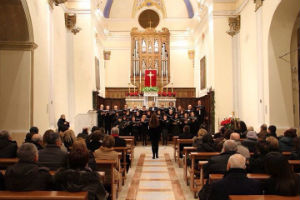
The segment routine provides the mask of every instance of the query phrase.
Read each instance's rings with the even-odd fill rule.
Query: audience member
[[[98,149],[102,146],[103,138],[107,135],[104,132],[106,131],[102,128],[98,130],[96,130],[90,134],[87,140],[86,139],[87,147],[88,149],[93,152]]]
[[[278,152],[271,152],[266,155],[265,162],[265,164],[266,172],[271,175],[270,179],[267,180],[264,188],[266,196],[267,195],[276,195],[291,196],[295,196],[300,194],[300,177],[292,171],[287,159],[287,158],[280,153]]]
[[[17,143],[11,139],[9,132],[5,130],[1,130],[3,131],[0,131],[0,158],[15,158],[17,155]]]
[[[209,174],[212,173],[219,173],[224,174],[226,170],[227,163],[230,156],[236,153],[237,149],[237,144],[232,140],[226,140],[223,145],[222,153],[219,155],[211,157],[208,161],[208,162],[204,167],[205,178],[208,178]]]
[[[247,177],[247,173],[245,169],[246,167],[246,161],[245,157],[239,154],[235,154],[231,156],[230,155],[227,166],[227,171],[225,174],[223,179],[219,181],[215,182],[211,185],[211,192],[208,199],[211,200],[225,200],[229,199],[229,195],[257,195],[261,194],[261,190],[260,183],[254,179],[250,179]]]
[[[269,144],[265,141],[259,141],[256,147],[256,149],[253,156],[250,159],[249,165],[248,167],[248,171],[251,173],[265,173],[265,169],[264,165],[265,159],[266,154],[270,152],[270,148]]]
[[[44,133],[43,140],[46,145],[45,148],[39,151],[39,163],[41,166],[45,166],[51,169],[51,170],[55,170],[61,167],[65,167],[67,163],[67,153],[61,150],[60,148],[62,144],[59,134],[60,133],[55,132],[52,130],[48,130]]]
[[[276,130],[277,130],[276,126],[272,125],[271,124],[268,128],[267,132],[267,136],[272,136],[276,138],[277,138],[277,135]]]
[[[69,164],[69,168],[62,168],[55,174],[54,179],[56,189],[61,190],[65,190],[71,192],[88,191],[88,200],[105,200],[107,195],[102,182],[100,181],[100,177],[96,171],[92,171],[88,166],[89,157],[89,153],[85,143],[81,140],[82,141],[75,141],[70,152],[68,156]]]
[[[115,127],[113,127],[111,131],[111,135],[113,136],[115,140],[115,145],[113,146],[118,147],[126,147],[126,141],[123,139],[119,137],[119,128]]]
[[[245,136],[247,137],[246,140],[242,141],[242,143],[241,144],[246,147],[247,147],[250,152],[254,152],[258,141],[257,140],[258,136],[257,138],[257,135],[255,131],[248,131],[247,135]]]
[[[38,134],[39,133],[39,129],[38,128],[33,126],[33,127],[30,128],[29,133],[27,133],[25,138],[25,142],[31,142],[32,137],[34,134]]]
[[[193,137],[193,136],[190,131],[190,126],[189,125],[185,125],[183,128],[183,131],[181,135],[179,135],[179,139],[192,139]]]
[[[49,169],[44,167],[39,167],[37,163],[38,159],[38,151],[34,144],[28,143],[24,143],[18,150],[18,155],[19,161],[15,164],[7,169],[5,175],[5,186],[7,190],[18,191],[23,191],[44,190],[48,190],[52,188],[52,178],[49,172]]]
[[[69,130],[64,131],[62,135],[62,141],[64,145],[67,149],[69,151],[71,150],[72,146],[76,139],[74,131],[71,129],[67,129]]]
[[[97,159],[106,160],[115,160],[116,162],[116,167],[120,165],[119,164],[118,152],[114,151],[113,146],[114,148],[115,142],[114,137],[110,135],[109,137],[108,135],[104,137],[102,146],[97,150],[94,152],[94,156],[97,161]],[[117,170],[115,168],[114,170],[114,177],[115,175],[116,179],[119,179],[119,174]],[[106,179],[109,179],[110,177],[111,176],[107,176]],[[108,172],[107,174],[109,174]]]
[[[246,138],[246,136],[247,132],[248,132],[246,123],[243,121],[239,121],[238,124],[238,133],[240,134],[240,138]]]
[[[292,128],[290,128],[284,132],[284,136],[279,137],[279,146],[281,151],[287,151],[291,152],[291,151],[295,150],[295,148],[297,137],[297,130]]]
[[[222,137],[220,138],[224,138],[225,133],[226,129],[224,126],[221,126],[219,130],[219,132],[215,133],[213,137],[214,139],[218,138]]]
[[[82,132],[77,135],[77,138],[81,138],[85,140],[88,138],[89,133],[88,132],[88,128],[86,127],[82,129]]]
[[[202,140],[194,147],[197,147],[197,151],[200,152],[215,152],[216,150],[214,142],[211,134],[207,133],[203,135]]]
[[[280,151],[279,146],[279,142],[277,138],[273,136],[270,136],[266,138],[266,142],[268,143],[269,147],[269,151],[273,151],[277,152],[275,151],[279,152]]]
[[[43,149],[43,143],[42,136],[39,134],[34,134],[31,139],[31,143],[33,143],[37,148],[39,150]]]
[[[237,145],[237,153],[241,154],[242,155],[247,159],[251,158],[250,157],[250,154],[248,148],[242,145],[240,139],[240,134],[236,133],[232,133],[230,136],[230,140],[236,141],[235,142]]]
[[[197,136],[195,136],[191,139],[193,139],[193,143],[192,146],[197,147],[198,147],[201,142],[202,144],[202,139],[205,134],[207,134],[207,131],[206,130],[201,128],[201,129],[198,130]]]
[[[57,123],[58,128],[58,132],[64,132],[69,129],[69,122],[66,121],[66,118],[64,114],[62,114]]]
[[[261,140],[259,141],[264,140],[265,140],[267,136],[268,132],[267,134],[267,128],[268,128],[266,124],[262,124],[260,127],[260,132],[256,135],[258,136],[258,140]]]

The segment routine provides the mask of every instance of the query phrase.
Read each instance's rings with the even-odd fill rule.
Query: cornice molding
[[[0,41],[0,50],[17,50],[30,51],[35,49],[39,46],[33,42],[29,42],[15,41]]]
[[[213,16],[219,17],[222,16],[230,17],[231,16],[236,16],[240,14],[248,3],[250,1],[248,0],[244,0],[236,10],[227,10],[213,11]]]

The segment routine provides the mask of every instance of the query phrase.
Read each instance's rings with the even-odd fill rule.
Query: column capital
[[[227,30],[227,34],[228,34],[233,37],[235,35],[238,33],[239,33],[240,29],[240,15],[239,15],[235,17],[229,17],[228,20],[229,28],[230,28],[228,32]]]

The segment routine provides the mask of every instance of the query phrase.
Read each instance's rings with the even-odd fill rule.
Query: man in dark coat
[[[17,155],[17,143],[14,141],[12,141],[8,131],[4,130],[2,131],[0,131],[0,158],[15,158]]]
[[[214,156],[209,159],[207,164],[205,165],[204,166],[204,170],[205,178],[208,178],[210,173],[219,173],[224,174],[226,171],[227,163],[230,156],[236,153],[237,149],[237,144],[232,140],[228,140],[224,142],[222,152],[220,155]]]
[[[25,142],[31,142],[31,139],[34,134],[38,134],[39,133],[39,129],[38,128],[33,126],[33,127],[30,128],[29,133],[27,133],[25,138]]]
[[[61,116],[57,123],[58,128],[58,132],[63,132],[69,129],[69,122],[66,121],[65,116],[64,114],[62,115]]]
[[[39,151],[39,165],[47,167],[51,169],[51,170],[55,170],[61,167],[62,167],[66,166],[67,162],[67,152],[62,151],[60,148],[62,144],[60,137],[58,133],[53,131],[54,130],[47,130],[44,135],[44,141],[46,144],[45,148]]]
[[[18,149],[18,154],[19,162],[10,167],[6,170],[5,179],[5,186],[7,190],[20,191],[46,190],[52,190],[52,178],[49,172],[49,169],[44,167],[39,167],[37,163],[38,159],[38,150],[33,144],[29,143],[25,143]]]
[[[211,192],[208,199],[211,200],[221,200],[219,199],[225,200],[229,199],[229,195],[257,195],[261,194],[261,190],[260,183],[256,180],[250,179],[247,177],[247,173],[245,169],[246,167],[246,159],[240,154],[235,154],[231,156],[230,155],[227,166],[227,171],[222,180],[215,182],[211,185]]]

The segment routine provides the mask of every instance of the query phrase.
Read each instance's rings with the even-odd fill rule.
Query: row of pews
[[[127,173],[126,168],[127,164],[126,157],[128,154],[133,162],[134,156],[134,136],[119,136],[126,141],[127,147],[114,147],[115,151],[119,152],[119,160],[118,165],[116,160],[102,160],[96,159],[96,168],[104,185],[109,185],[111,189],[112,200],[116,200],[120,191],[122,186],[125,182]],[[27,200],[31,199],[50,200],[87,200],[88,194],[87,192],[79,192],[53,191],[34,191],[22,192],[4,191],[0,191],[0,199],[12,199]],[[16,158],[0,158],[0,165],[2,169],[14,164],[19,160]],[[118,173],[118,177],[115,177],[114,169],[116,169]],[[50,171],[50,175],[55,175],[55,171]],[[1,170],[2,174],[5,174],[5,170]]]
[[[197,152],[195,147],[192,146],[193,140],[191,139],[179,139],[178,136],[174,136],[173,139],[174,157],[175,163],[176,161],[180,168],[181,162],[180,155],[183,155],[182,163],[183,167],[183,172],[184,180],[194,194],[195,198],[197,193],[205,183],[205,181],[211,182],[222,179],[223,174],[210,174],[209,180],[204,180],[204,176],[203,167],[208,161],[212,156],[220,155],[220,152]],[[254,179],[261,180],[268,179],[270,175],[264,174],[248,174],[247,176]],[[289,160],[290,165],[293,170],[295,165],[300,165],[300,160]],[[292,152],[282,152],[282,154],[286,156],[290,156]],[[191,166],[188,168],[187,159],[189,157],[191,161]],[[198,162],[198,170],[196,167],[196,160],[202,160]],[[263,200],[265,197],[261,196],[256,199]],[[184,144],[183,150],[181,152],[180,145]],[[234,200],[239,198],[232,197]],[[197,179],[196,177],[199,177],[200,174],[200,178]],[[254,153],[249,153],[252,155]],[[299,199],[299,197],[296,198]]]

